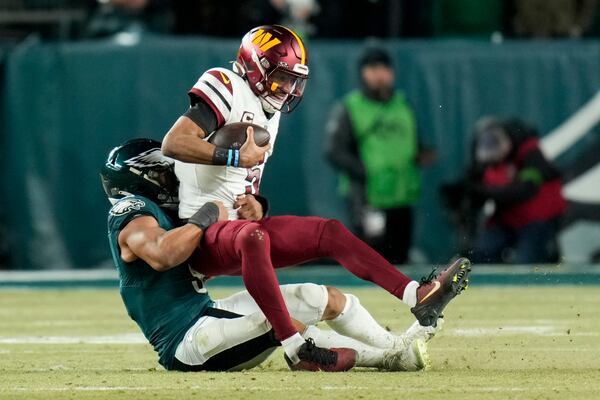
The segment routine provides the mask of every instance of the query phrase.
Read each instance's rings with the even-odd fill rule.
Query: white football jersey
[[[179,193],[179,217],[183,219],[189,218],[206,202],[215,200],[222,201],[229,212],[229,220],[239,219],[233,205],[237,195],[244,194],[258,194],[260,181],[266,163],[273,150],[279,126],[280,112],[276,112],[271,118],[267,119],[259,99],[252,91],[245,80],[234,72],[223,68],[213,68],[204,73],[190,91],[190,94],[201,98],[211,107],[217,118],[217,124],[219,128],[227,124],[238,122],[248,122],[264,127],[270,134],[271,150],[267,153],[264,164],[251,168],[240,168],[187,163],[175,161],[175,172],[180,182]]]

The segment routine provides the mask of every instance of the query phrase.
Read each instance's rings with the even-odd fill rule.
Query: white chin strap
[[[278,111],[280,111],[283,106],[284,102],[282,100],[278,100],[271,98],[269,100],[265,97],[261,96],[260,99],[262,106],[263,110],[268,113],[272,114]]]

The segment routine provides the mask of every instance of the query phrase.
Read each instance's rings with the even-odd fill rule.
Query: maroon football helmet
[[[298,35],[290,29],[279,25],[267,25],[254,28],[243,37],[238,53],[235,70],[246,78],[252,91],[260,98],[266,112],[280,111],[285,112],[291,112],[301,100],[309,72],[308,65],[308,55],[304,44]]]

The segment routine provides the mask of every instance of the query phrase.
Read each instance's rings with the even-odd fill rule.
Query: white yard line
[[[509,326],[491,327],[455,328],[446,330],[443,330],[441,334],[452,336],[477,337],[480,336],[498,336],[521,335],[550,336],[598,336],[598,332],[580,332],[563,327],[543,325],[524,326],[516,325],[507,325]]]
[[[54,320],[50,319],[48,320],[20,321],[11,321],[11,328],[16,326],[21,327],[60,327],[67,326],[65,327],[82,326],[91,326],[98,327],[98,320]],[[123,322],[123,318],[114,318],[108,319],[102,319],[102,324],[114,323],[116,325]],[[4,313],[0,312],[0,316],[14,316],[14,310]]]
[[[508,325],[496,327],[477,327],[445,329],[439,334],[445,336],[469,337],[504,336],[514,336],[518,335],[533,336],[554,336],[593,337],[600,336],[599,332],[583,331],[567,328],[568,325],[560,326],[547,324],[546,321],[538,321],[542,323],[538,325]],[[13,344],[46,344],[51,345],[80,344],[122,344],[126,345],[137,344],[145,344],[149,343],[141,333],[121,333],[123,334],[107,335],[81,336],[77,335],[69,336],[0,336],[0,344],[10,345]]]
[[[125,333],[124,334],[97,336],[28,336],[6,337],[0,337],[0,344],[84,344],[146,344],[147,341],[143,335],[139,333]]]
[[[523,346],[517,343],[509,343],[509,347],[503,344],[499,344],[495,350],[500,353],[505,352],[517,352],[521,353],[544,352],[548,353],[557,352],[570,352],[574,353],[578,352],[587,353],[593,353],[597,352],[600,353],[600,348],[578,348],[573,346],[567,347],[554,347],[550,348],[546,347],[539,347]],[[481,350],[476,348],[467,350],[463,347],[438,347],[431,344],[431,348],[440,352],[455,352],[464,353],[467,351],[481,352]]]
[[[7,392],[75,392],[96,391],[100,392],[111,391],[146,391],[167,390],[172,391],[201,390],[205,392],[214,391],[223,392],[223,388],[211,386],[192,386],[188,387],[174,386],[77,386],[73,387],[61,387],[33,388],[19,387],[7,388]],[[468,392],[512,392],[551,391],[563,388],[537,387],[491,386],[489,387],[470,387]],[[307,387],[296,386],[276,387],[255,385],[257,386],[241,386],[235,390],[282,392],[299,391],[305,391]],[[425,393],[432,392],[463,392],[465,388],[448,386],[442,389],[421,387],[402,387],[403,392]],[[368,386],[340,385],[341,386],[329,385],[312,388],[327,391],[372,391],[374,387]],[[394,386],[377,386],[377,390],[390,391],[398,391],[399,385]]]

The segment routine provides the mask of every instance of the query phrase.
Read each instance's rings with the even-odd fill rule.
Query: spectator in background
[[[174,14],[174,33],[180,35],[207,35],[223,37],[239,37],[246,33],[251,27],[261,25],[268,21],[278,21],[281,17],[280,13],[274,9],[268,0],[229,0],[225,6],[223,0],[204,0],[200,1],[172,1],[172,6]]]
[[[538,145],[538,134],[535,129],[516,119],[503,120],[495,117],[485,117],[476,122],[473,152],[473,161],[464,179],[458,182],[442,187],[442,194],[452,209],[468,200],[468,204],[479,208],[488,200],[493,201],[494,209],[477,238],[473,258],[477,262],[500,263],[498,262],[533,263],[554,262],[558,260],[556,237],[560,217],[566,212],[566,202],[561,193],[562,185],[558,171],[544,156]]]
[[[292,28],[303,38],[314,33],[314,26],[309,22],[309,18],[320,10],[316,0],[229,0],[226,7],[221,0],[205,0],[201,1],[183,1],[171,2],[174,16],[174,33],[182,35],[199,34],[226,37],[238,37],[248,31],[251,27],[263,25],[267,22],[283,24]]]
[[[431,163],[435,156],[433,152],[421,149],[418,142],[416,120],[412,109],[402,92],[394,90],[394,72],[390,56],[383,48],[372,46],[366,49],[359,62],[361,88],[349,93],[334,110],[328,124],[325,152],[327,158],[342,174],[342,191],[348,203],[353,227],[356,233],[370,243],[391,263],[406,263],[411,245],[413,218],[412,208],[419,198],[420,182],[418,166]]]
[[[312,15],[318,13],[319,7],[316,0],[270,0],[271,5],[280,12],[283,17],[280,23],[291,28],[304,38],[315,33],[315,27],[311,24],[309,20]]]
[[[545,38],[567,37],[578,38],[593,30],[593,26],[599,0],[514,0],[514,16],[512,20],[512,27],[516,35],[522,37]]]
[[[458,36],[481,37],[488,37],[495,32],[501,31],[503,27],[504,10],[507,6],[505,0],[437,0],[432,8],[432,17],[434,21],[435,34],[438,36]]]
[[[90,37],[99,37],[112,35],[121,31],[135,29],[141,29],[159,33],[169,33],[172,29],[172,22],[171,2],[168,0],[97,0],[90,3],[90,17],[83,36]]]

